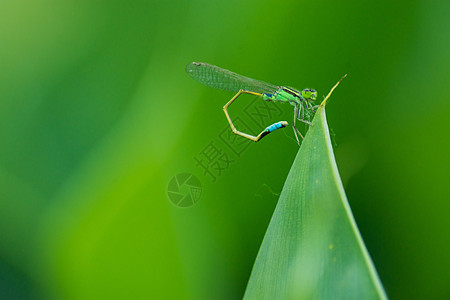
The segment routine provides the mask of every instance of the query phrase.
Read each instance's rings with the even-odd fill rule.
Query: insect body
[[[289,124],[285,121],[279,121],[267,127],[257,136],[253,136],[239,131],[235,128],[227,110],[230,105],[242,94],[249,94],[262,97],[263,100],[268,101],[288,103],[294,106],[293,117],[293,129],[297,142],[300,143],[298,136],[303,137],[295,125],[297,120],[305,123],[311,125],[309,121],[305,120],[305,111],[313,111],[315,107],[311,104],[317,99],[317,92],[312,89],[305,89],[301,91],[285,86],[276,86],[271,84],[246,77],[210,64],[197,62],[192,62],[186,66],[186,72],[193,78],[204,85],[215,88],[230,91],[238,93],[228,102],[222,107],[232,130],[236,134],[256,142],[261,139],[269,133],[280,128],[284,128]]]

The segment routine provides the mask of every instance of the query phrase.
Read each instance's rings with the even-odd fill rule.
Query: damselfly
[[[305,119],[305,113],[314,111],[315,106],[311,105],[317,99],[317,91],[313,89],[306,89],[299,91],[290,87],[282,86],[277,86],[261,81],[249,78],[207,63],[193,62],[186,65],[186,70],[187,74],[197,81],[209,87],[236,92],[238,93],[222,107],[233,133],[251,140],[257,142],[271,132],[287,126],[289,122],[283,121],[277,122],[265,128],[259,135],[255,136],[238,131],[232,121],[227,110],[230,105],[242,94],[249,94],[258,96],[267,101],[288,103],[294,106],[293,117],[293,130],[297,141],[300,145],[299,137],[304,138],[296,126],[296,119],[311,126],[309,121]]]

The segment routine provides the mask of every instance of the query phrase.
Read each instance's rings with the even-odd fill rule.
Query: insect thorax
[[[301,102],[302,101],[302,97],[300,92],[294,89],[287,87],[282,86],[273,94],[265,94],[263,95],[263,99],[267,101],[281,102],[288,103],[295,105]]]

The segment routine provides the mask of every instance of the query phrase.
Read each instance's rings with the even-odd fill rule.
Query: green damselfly
[[[261,81],[249,78],[207,63],[193,62],[187,65],[185,69],[188,75],[197,81],[209,87],[230,91],[237,92],[237,94],[223,106],[223,109],[232,131],[236,134],[251,140],[257,142],[271,132],[287,126],[289,122],[283,121],[277,122],[265,128],[259,135],[255,136],[238,131],[232,121],[227,110],[230,105],[242,94],[249,94],[258,96],[267,101],[288,103],[294,106],[293,117],[293,130],[297,141],[300,145],[299,137],[304,138],[296,126],[296,119],[311,126],[309,121],[305,119],[305,112],[313,111],[317,107],[312,104],[317,99],[317,91],[313,89],[305,89],[301,91],[285,86],[277,86]]]

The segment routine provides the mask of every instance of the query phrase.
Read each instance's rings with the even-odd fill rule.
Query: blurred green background
[[[450,295],[449,265],[450,151],[449,1],[215,1],[193,0],[189,1],[0,1],[0,299],[239,299],[243,295],[253,263],[285,179],[297,151],[290,128],[272,134],[257,144],[230,138],[227,123],[221,108],[233,94],[201,86],[184,73],[184,66],[191,61],[205,61],[254,78],[280,85],[317,88],[320,100],[341,76],[348,73],[327,107],[328,122],[335,135],[337,161],[353,213],[390,299],[448,299]],[[167,186],[175,175],[185,172],[197,176],[203,190],[197,205],[182,209],[168,201]],[[262,128],[246,112],[251,99],[234,104],[230,112],[257,134]],[[270,121],[291,120],[291,107],[273,104],[272,109],[282,109]],[[197,161],[212,155],[211,148],[220,160],[205,171]]]

